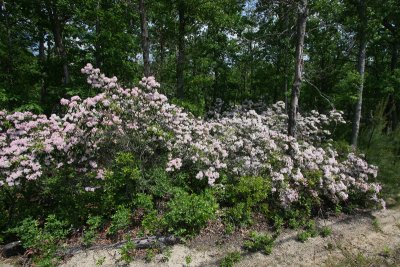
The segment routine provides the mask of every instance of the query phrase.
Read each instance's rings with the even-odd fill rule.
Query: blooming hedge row
[[[44,176],[50,176],[59,170],[73,167],[87,186],[86,191],[94,191],[107,174],[107,170],[116,153],[121,151],[134,153],[144,162],[150,162],[157,158],[166,157],[166,171],[174,173],[185,170],[193,174],[193,179],[206,180],[210,186],[218,184],[223,176],[233,177],[260,176],[271,181],[271,194],[285,208],[299,200],[301,194],[307,194],[318,200],[327,200],[335,203],[348,200],[349,196],[360,194],[371,200],[385,204],[378,196],[381,186],[373,180],[377,177],[377,169],[353,153],[339,155],[329,138],[330,133],[327,129],[333,124],[344,123],[341,112],[333,110],[327,115],[313,111],[308,115],[298,117],[298,135],[296,139],[287,135],[287,118],[284,102],[278,102],[269,108],[263,107],[255,109],[252,105],[238,106],[228,112],[213,111],[207,119],[197,118],[179,107],[170,103],[165,95],[158,93],[159,85],[153,77],[143,78],[138,87],[126,88],[117,83],[117,77],[109,78],[88,63],[82,70],[91,86],[103,90],[99,95],[85,99],[75,96],[70,99],[62,99],[61,104],[67,109],[64,116],[53,115],[49,117],[25,112],[10,113],[0,110],[0,186],[18,186],[22,181],[39,179]]]

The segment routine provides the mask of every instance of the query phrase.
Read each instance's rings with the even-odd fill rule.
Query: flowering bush
[[[270,180],[271,195],[276,198],[282,207],[288,207],[299,200],[302,194],[335,203],[346,200],[352,195],[360,194],[374,201],[384,203],[378,197],[381,185],[368,181],[377,177],[377,169],[353,153],[348,154],[345,160],[340,160],[329,138],[328,125],[343,123],[342,113],[334,110],[327,115],[313,111],[308,115],[298,117],[298,135],[296,139],[287,135],[287,118],[284,102],[278,102],[270,108],[258,107],[257,112],[248,105],[239,106],[227,112],[214,112],[207,120],[195,117],[178,106],[169,103],[167,97],[156,90],[160,86],[153,77],[143,78],[138,87],[125,88],[118,84],[116,77],[109,78],[88,63],[82,70],[91,86],[101,89],[102,93],[86,99],[75,96],[70,99],[62,99],[61,104],[67,109],[64,116],[53,115],[48,117],[27,112],[9,113],[5,111],[0,112],[0,186],[18,186],[22,181],[39,179],[43,176],[50,176],[64,168],[74,168],[86,191],[94,191],[99,186],[117,152],[132,152],[144,165],[160,163],[167,158],[166,171],[173,173],[184,170],[191,174],[193,179],[204,180],[211,186],[219,183],[223,174],[229,177],[259,176]]]

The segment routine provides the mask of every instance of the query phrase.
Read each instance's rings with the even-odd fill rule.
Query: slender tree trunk
[[[146,13],[145,0],[139,0],[140,26],[141,24],[141,41],[143,57],[144,67],[144,73],[145,77],[149,77],[151,75],[150,66],[150,56],[149,58],[150,52],[149,53],[150,47],[149,42],[148,25]]]
[[[308,15],[307,0],[300,0],[298,5],[297,26],[297,40],[295,56],[295,75],[291,95],[291,101],[289,111],[288,131],[288,135],[295,137],[296,135],[296,122],[298,110],[298,105],[300,93],[300,89],[302,81],[303,59],[304,40],[305,36],[306,28],[307,17]]]
[[[39,30],[39,57],[40,63],[44,63],[46,58],[45,57],[45,32],[43,30]]]
[[[69,83],[70,79],[66,51],[63,42],[61,27],[60,22],[57,20],[54,25],[54,35],[56,47],[58,54],[60,57],[62,62],[63,72],[63,81],[64,85],[70,84]]]
[[[6,65],[5,69],[8,75],[6,75],[6,76],[9,81],[11,86],[13,83],[13,79],[11,74],[13,71],[13,42],[12,38],[11,27],[9,21],[10,13],[9,13],[6,5],[7,3],[3,1],[1,2],[0,3],[0,14],[3,18],[4,15],[6,31],[7,35],[7,58]]]
[[[58,15],[57,7],[52,5],[48,8],[50,15],[53,28],[52,29],[54,37],[55,45],[57,53],[60,58],[62,63],[63,73],[63,84],[65,85],[69,84],[70,79],[69,75],[69,71],[67,59],[67,54],[64,46],[63,39],[63,28],[61,24],[61,22]]]
[[[397,40],[393,40],[392,46],[391,57],[391,72],[393,73],[397,66],[398,58],[398,52],[399,46]]]
[[[48,34],[46,39],[47,47],[46,51],[47,51],[46,63],[50,64],[50,60],[52,56],[52,50],[51,39],[51,35]]]
[[[391,74],[394,74],[395,69],[397,68],[398,56],[398,48],[399,50],[397,27],[390,23],[386,16],[383,20],[383,25],[386,29],[390,31],[392,36],[391,49],[391,57],[390,68]],[[398,124],[398,120],[399,104],[396,98],[393,93],[390,93],[388,98],[389,100],[386,107],[387,112],[386,113],[389,121],[385,128],[386,131],[394,130]]]
[[[185,13],[185,4],[184,0],[180,0],[178,3],[178,15],[179,19],[178,34],[178,46],[177,65],[176,69],[177,75],[177,95],[180,99],[184,98],[184,75],[185,53],[185,28],[186,24]]]
[[[253,42],[251,38],[249,44],[249,48],[250,62],[249,79],[248,81],[249,91],[251,95],[253,90],[254,90],[253,83],[253,76],[254,70],[253,63],[254,65],[253,56],[253,48],[252,50]]]
[[[290,66],[288,54],[289,55],[290,54],[289,49],[290,51],[290,28],[288,15],[286,15],[285,18],[285,27],[286,33],[285,35],[286,41],[284,49],[284,88],[285,108],[287,112],[288,110],[288,103],[289,83],[289,64]]]
[[[390,96],[392,107],[391,106],[392,111],[391,118],[391,125],[393,130],[397,129],[398,121],[398,116],[399,104],[394,94],[392,92]],[[398,44],[397,40],[393,40],[392,46],[391,61],[391,72],[393,75],[396,68],[397,68],[398,54]]]
[[[100,8],[100,0],[98,0],[97,3],[96,10],[96,14],[95,31],[96,37],[94,45],[95,47],[94,55],[95,59],[95,65],[97,68],[101,68],[102,66],[101,53],[101,49],[100,38],[99,38],[101,31],[100,20],[99,16]]]
[[[158,74],[158,79],[161,81],[163,81],[163,74],[162,76],[164,66],[165,58],[165,47],[164,34],[163,30],[161,30],[160,35],[159,44],[160,42],[160,58]]]
[[[366,50],[367,42],[366,34],[367,26],[367,18],[366,9],[367,9],[365,0],[360,0],[358,8],[359,17],[360,21],[360,26],[358,32],[359,45],[358,62],[357,69],[359,73],[360,77],[359,85],[358,90],[358,99],[355,108],[353,123],[352,132],[351,144],[355,149],[357,147],[361,116],[363,99],[364,82],[365,70]]]
[[[218,83],[220,78],[219,77],[218,65],[216,63],[216,66],[214,68],[214,74],[213,91],[213,99],[212,103],[216,103],[215,102],[218,97],[217,92],[219,91],[218,89],[219,85]]]
[[[45,53],[45,33],[41,28],[39,31],[39,61],[41,72],[41,83],[40,98],[40,102],[42,106],[46,106],[46,95],[47,93],[45,81],[45,64],[46,60]]]

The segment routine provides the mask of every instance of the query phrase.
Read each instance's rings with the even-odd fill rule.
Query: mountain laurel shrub
[[[202,228],[207,225],[208,221],[214,218],[218,205],[212,193],[207,189],[203,194],[199,195],[195,194],[189,194],[183,191],[176,194],[174,198],[168,203],[168,210],[165,215],[165,220],[169,228],[168,231],[169,231],[177,235],[191,235],[198,232]]]
[[[153,77],[143,78],[136,87],[126,88],[119,84],[116,77],[108,78],[89,63],[81,71],[86,75],[88,84],[101,93],[84,99],[77,96],[60,100],[64,114],[47,116],[24,112],[0,111],[0,200],[0,212],[5,218],[0,219],[0,227],[14,226],[28,216],[42,219],[51,214],[67,219],[74,226],[85,225],[89,216],[101,216],[112,221],[110,231],[114,234],[129,227],[139,218],[148,232],[157,233],[169,231],[181,235],[196,233],[215,215],[218,205],[226,211],[224,216],[239,224],[249,224],[254,211],[261,212],[270,218],[295,218],[285,213],[296,209],[311,216],[313,209],[353,204],[366,205],[385,204],[379,196],[382,187],[376,181],[377,167],[369,164],[360,156],[350,150],[336,149],[330,137],[331,131],[336,125],[344,123],[341,112],[334,110],[325,115],[313,110],[308,114],[298,114],[298,138],[288,137],[286,108],[282,101],[269,107],[250,102],[222,111],[220,104],[209,111],[203,119],[170,102],[166,96],[158,92],[159,85]]]
[[[249,251],[254,252],[259,251],[267,255],[271,254],[274,244],[274,238],[265,233],[259,233],[255,231],[251,232],[248,238],[244,243],[244,248]]]
[[[118,233],[118,231],[122,231],[127,229],[131,223],[131,218],[132,214],[130,209],[124,206],[119,206],[116,211],[111,217],[111,224],[108,230],[108,234],[114,235]]]
[[[13,233],[19,237],[22,242],[23,247],[27,249],[31,249],[35,254],[34,262],[40,266],[55,266],[58,260],[56,254],[60,247],[59,246],[71,230],[68,226],[68,222],[59,220],[55,215],[49,215],[46,219],[44,224],[42,225],[36,220],[30,217],[25,219],[15,227],[8,230],[8,232]]]
[[[228,207],[225,213],[225,218],[227,222],[239,225],[247,225],[252,223],[252,211],[259,210],[267,204],[270,188],[269,180],[262,177],[251,177],[246,176],[238,178],[240,179],[236,182],[232,182],[227,184],[223,194],[223,197],[221,201],[224,205]]]

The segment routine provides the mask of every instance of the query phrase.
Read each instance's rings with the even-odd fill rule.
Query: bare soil
[[[61,267],[96,266],[143,266],[147,267],[158,266],[187,266],[188,261],[190,266],[219,266],[220,261],[230,252],[239,251],[243,257],[235,266],[241,267],[266,266],[400,266],[400,208],[360,213],[356,215],[343,215],[318,221],[318,226],[328,226],[332,228],[332,234],[326,238],[319,237],[311,238],[304,243],[297,241],[297,230],[285,230],[277,239],[271,256],[258,253],[247,253],[241,247],[250,230],[240,230],[230,235],[225,235],[221,222],[215,222],[211,224],[197,237],[185,243],[173,246],[157,255],[149,263],[144,260],[144,251],[138,253],[135,260],[128,265],[121,261],[120,249],[89,249],[79,252],[62,262]],[[16,259],[6,259],[0,262],[0,266],[17,266]],[[251,230],[268,231],[266,224],[258,221]]]

